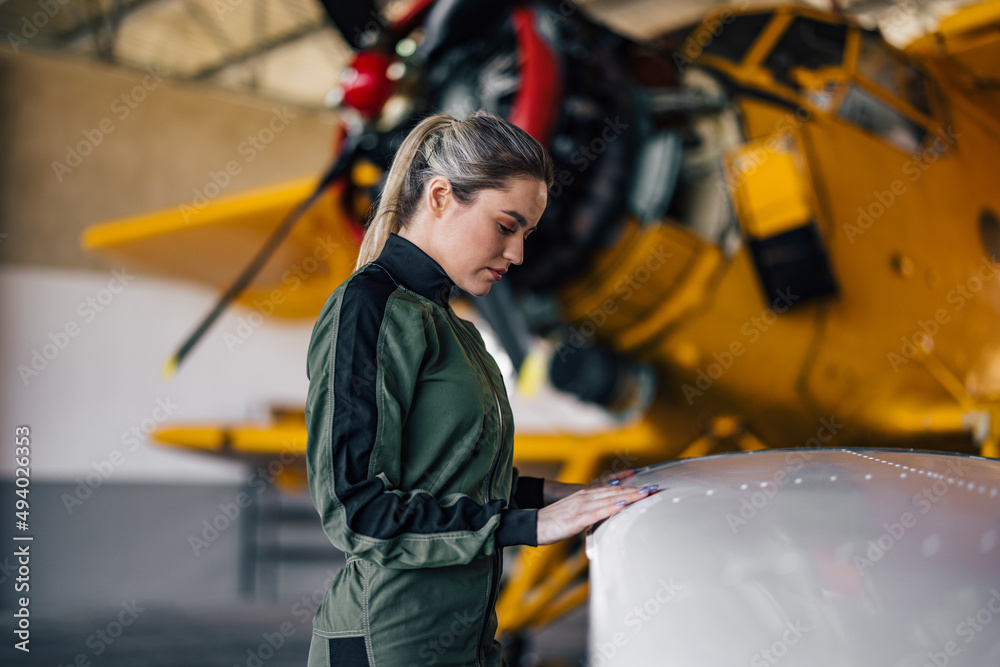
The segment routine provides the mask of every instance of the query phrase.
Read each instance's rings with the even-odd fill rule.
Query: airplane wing
[[[160,275],[190,280],[219,289],[225,289],[246,265],[288,213],[309,196],[316,184],[316,177],[307,177],[214,200],[194,201],[168,209],[99,224],[86,229],[81,240],[83,247],[112,261]],[[339,185],[327,189],[282,242],[238,301],[249,307],[266,300],[274,309],[274,316],[294,318],[315,316],[331,291],[352,273],[358,250],[360,234],[341,212],[337,202]]]

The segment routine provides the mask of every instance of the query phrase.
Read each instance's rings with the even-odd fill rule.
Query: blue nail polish
[[[610,480],[608,484],[610,486],[616,486],[620,484],[621,480],[617,478]]]
[[[623,499],[616,502],[616,506],[623,506],[626,504],[626,500],[624,499]]]
[[[639,493],[648,493],[657,489],[659,485],[655,484],[652,484],[654,485],[649,485],[642,487],[639,491]]]

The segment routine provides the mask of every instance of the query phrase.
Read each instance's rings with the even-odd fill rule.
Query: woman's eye
[[[506,225],[499,223],[498,224],[501,234],[510,235],[515,233],[515,230],[506,226]]]

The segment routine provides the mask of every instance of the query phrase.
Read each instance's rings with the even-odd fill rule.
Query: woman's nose
[[[520,265],[523,260],[523,239],[520,237],[512,240],[506,245],[503,256],[513,264]]]

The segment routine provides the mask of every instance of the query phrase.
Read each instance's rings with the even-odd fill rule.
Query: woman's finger
[[[615,486],[620,484],[627,478],[632,476],[636,473],[636,469],[632,468],[621,472],[610,472],[603,475],[592,482],[591,486]]]
[[[577,493],[589,500],[595,500],[599,501],[608,498],[615,498],[635,493],[645,494],[649,492],[654,491],[658,488],[658,484],[653,484],[639,487],[627,486],[622,485],[599,487],[590,487]]]
[[[590,501],[585,507],[581,507],[582,512],[578,517],[586,522],[586,525],[590,525],[622,511],[629,505],[648,497],[657,492],[657,484],[644,487],[630,488],[625,490],[626,492],[617,497],[604,497],[597,501]]]
[[[609,487],[588,489],[571,496],[574,511],[580,513],[589,513],[595,510],[599,512],[608,510],[609,508],[622,507],[642,499],[655,492],[659,488],[655,484],[642,487]]]

